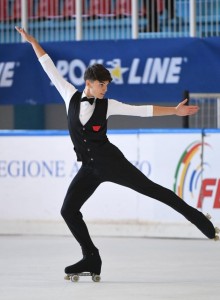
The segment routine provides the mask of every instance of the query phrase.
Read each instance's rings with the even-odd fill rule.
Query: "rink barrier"
[[[60,210],[66,191],[71,180],[77,172],[80,166],[76,159],[67,130],[41,130],[37,131],[11,130],[1,130],[0,135],[1,152],[0,159],[0,207],[0,234],[69,234],[60,215]],[[220,219],[220,164],[219,160],[220,146],[220,129],[136,129],[122,130],[109,130],[108,135],[110,140],[119,147],[129,160],[147,176],[152,180],[173,190],[183,196],[185,201],[203,212],[212,215],[212,219],[217,227]],[[146,197],[129,189],[107,182],[100,186],[83,208],[84,217],[93,235],[128,236],[183,237],[204,237],[179,214],[154,200]],[[40,166],[44,166],[44,171],[39,170]],[[204,197],[200,198],[203,191]]]

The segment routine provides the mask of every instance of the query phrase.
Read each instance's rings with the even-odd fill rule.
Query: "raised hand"
[[[29,42],[32,46],[38,58],[39,58],[45,54],[46,52],[44,50],[37,41],[34,37],[29,34],[23,29],[16,26],[15,28],[25,41]]]
[[[28,34],[23,28],[18,28],[20,27],[15,26],[15,28],[20,34],[23,38],[24,40],[32,44],[32,43],[36,41],[34,37]]]

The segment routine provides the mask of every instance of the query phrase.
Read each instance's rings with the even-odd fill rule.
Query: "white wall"
[[[76,157],[71,143],[67,133],[58,132],[58,136],[52,132],[37,132],[37,136],[29,132],[22,134],[0,132],[0,221],[62,221],[60,210],[68,186],[80,166],[76,161]],[[111,131],[108,138],[121,149],[129,160],[135,164],[152,180],[173,190],[176,175],[176,184],[183,193],[184,201],[197,208],[202,181],[204,185],[204,201],[201,210],[212,215],[215,222],[220,223],[220,163],[219,159],[220,147],[220,132],[210,132],[205,138],[205,144],[201,147],[201,132],[197,130],[186,131],[182,130],[151,130],[147,131]],[[163,204],[135,192],[127,188],[110,183],[103,183],[82,208],[85,220],[90,222],[115,223],[127,223],[138,224],[143,223],[158,224],[189,224],[182,216]],[[203,173],[201,173],[201,157],[202,147],[204,158]]]

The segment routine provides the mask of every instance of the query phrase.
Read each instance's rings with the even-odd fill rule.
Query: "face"
[[[87,96],[93,97],[101,99],[104,98],[105,94],[107,91],[107,87],[109,83],[109,81],[101,81],[101,82],[97,80],[93,81],[87,80],[86,83],[86,88]]]

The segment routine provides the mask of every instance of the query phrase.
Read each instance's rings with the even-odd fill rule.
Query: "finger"
[[[192,109],[198,110],[199,108],[199,106],[190,106],[187,108],[194,110]]]
[[[197,113],[199,109],[197,108],[193,108],[188,111],[188,112],[190,115],[193,114]]]
[[[15,25],[15,29],[20,33],[22,33],[22,28],[20,28],[16,26]]]
[[[187,98],[185,99],[181,102],[181,104],[185,105],[183,104],[187,103],[188,99]]]
[[[17,27],[19,26],[15,26],[15,28],[21,35],[21,33],[25,33],[25,30],[22,28]]]

